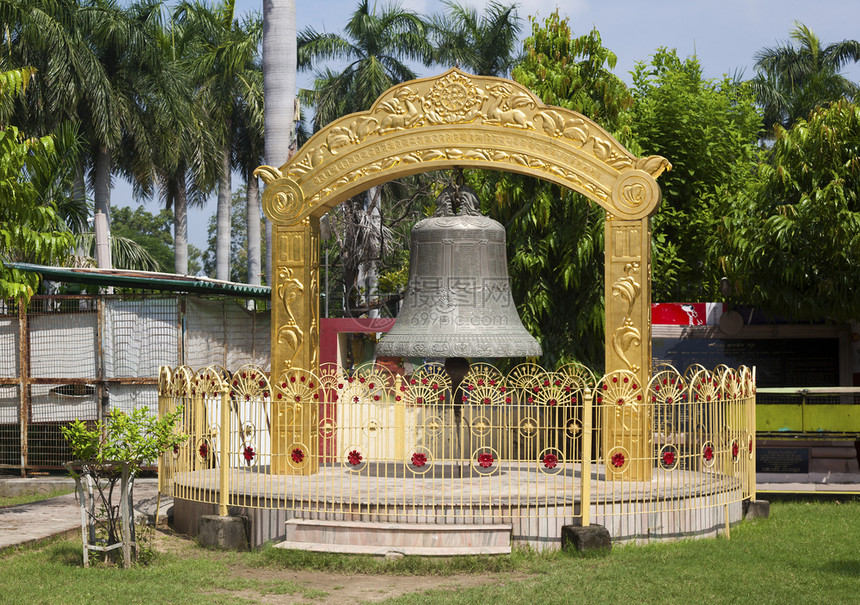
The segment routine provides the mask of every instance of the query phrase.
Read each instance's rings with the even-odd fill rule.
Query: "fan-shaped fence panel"
[[[286,511],[287,516],[341,520],[446,523],[511,523],[522,540],[535,545],[546,536],[559,536],[561,524],[606,524],[613,536],[624,538],[716,527],[733,518],[743,499],[754,496],[754,375],[747,369],[718,368],[714,373],[701,367],[682,373],[668,365],[656,368],[648,384],[641,384],[634,372],[616,371],[596,379],[582,366],[566,366],[551,372],[533,364],[521,364],[505,375],[490,364],[475,363],[458,384],[437,364],[426,364],[404,377],[372,363],[350,371],[326,365],[316,373],[293,367],[273,380],[259,368],[246,366],[231,374],[211,367],[194,374],[185,368],[163,369],[159,382],[162,413],[183,405],[183,431],[190,437],[183,446],[162,456],[163,491],[181,499],[229,506]],[[310,431],[275,432],[275,417],[288,427],[312,408],[317,423]]]

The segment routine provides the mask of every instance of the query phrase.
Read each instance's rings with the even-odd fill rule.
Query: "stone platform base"
[[[290,519],[286,524],[287,540],[276,545],[277,548],[322,552],[365,554],[390,557],[394,555],[441,556],[511,554],[511,526],[503,524],[479,525],[454,525],[359,522]]]
[[[410,506],[401,509],[386,507],[387,514],[380,514],[381,507],[370,499],[360,504],[342,505],[339,512],[313,509],[333,506],[328,503],[294,499],[285,493],[281,498],[265,501],[266,508],[230,507],[229,514],[246,517],[249,522],[249,540],[251,548],[257,548],[268,542],[292,541],[287,534],[289,526],[299,531],[298,519],[322,524],[331,522],[353,528],[366,524],[429,526],[437,533],[462,531],[466,528],[500,524],[510,536],[508,546],[514,544],[540,551],[557,549],[562,546],[562,526],[580,526],[582,515],[579,501],[534,503],[517,506],[505,503],[493,506],[491,510],[471,508],[466,504],[429,507],[418,513]],[[615,499],[604,496],[590,507],[591,524],[605,526],[614,543],[641,542],[713,536],[727,531],[730,526],[741,521],[743,513],[738,487],[721,493],[702,494],[673,492],[668,500],[661,500],[658,493],[631,492],[619,493]],[[216,504],[201,503],[174,497],[174,526],[180,532],[196,536],[199,517],[218,513]],[[353,546],[391,546],[387,543],[377,544],[368,537]],[[204,499],[217,502],[217,492],[199,492]],[[484,545],[483,538],[475,538],[474,542],[461,544],[465,547]],[[323,544],[326,540],[311,538],[303,541],[309,544]],[[425,548],[424,536],[410,546]]]

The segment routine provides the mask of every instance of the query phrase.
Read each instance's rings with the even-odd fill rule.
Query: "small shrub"
[[[70,446],[73,456],[82,463],[82,473],[90,476],[93,480],[98,505],[94,512],[88,512],[96,526],[102,530],[94,541],[109,546],[120,543],[122,534],[122,522],[120,509],[121,490],[116,488],[121,479],[121,463],[128,462],[130,478],[136,476],[145,464],[156,460],[162,452],[179,446],[188,436],[176,431],[183,412],[181,408],[159,419],[150,414],[146,408],[139,408],[128,414],[118,410],[111,413],[104,421],[99,421],[90,429],[85,422],[77,420],[61,429]],[[131,529],[132,541],[137,543],[138,557],[142,553],[140,540],[135,538],[137,533],[133,525]],[[149,548],[145,554],[149,558],[152,554]],[[134,498],[129,494],[131,508]],[[119,554],[119,550],[110,551]]]

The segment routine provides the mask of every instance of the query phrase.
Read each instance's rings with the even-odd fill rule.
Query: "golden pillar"
[[[291,369],[308,370],[318,376],[319,365],[319,219],[312,216],[302,219],[298,224],[287,226],[275,225],[273,240],[273,269],[276,273],[272,290],[272,361],[271,372],[273,391],[272,422],[273,447],[272,472],[279,474],[312,474],[318,470],[317,440],[318,406],[302,401],[295,401],[289,395],[293,390],[289,385]]]
[[[607,375],[618,370],[626,371],[608,380],[624,382],[624,397],[604,403],[603,428],[604,455],[608,457],[607,467],[613,466],[612,457],[620,452],[621,456],[615,458],[614,466],[622,470],[612,475],[618,479],[645,481],[650,480],[652,467],[650,452],[651,432],[651,405],[645,398],[650,372],[651,358],[650,225],[648,217],[637,220],[619,220],[608,213],[605,225],[605,308],[606,333],[605,364]]]

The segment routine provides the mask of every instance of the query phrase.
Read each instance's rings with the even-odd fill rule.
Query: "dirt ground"
[[[376,602],[409,593],[418,593],[432,589],[454,590],[487,584],[502,584],[523,579],[509,574],[463,574],[444,577],[439,576],[391,575],[354,575],[308,570],[270,569],[230,564],[231,578],[242,586],[241,597],[266,605],[306,604],[311,603],[321,605],[351,603]],[[187,556],[194,552],[199,553],[193,541],[185,537],[160,531],[155,534],[153,546],[158,552],[171,552]],[[261,590],[253,590],[252,586],[258,586]]]

